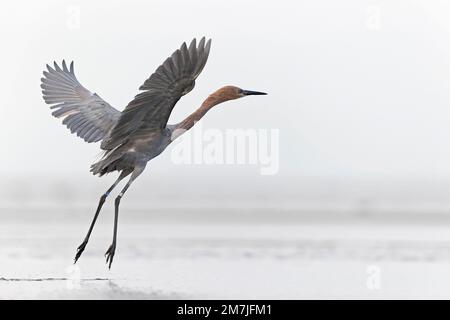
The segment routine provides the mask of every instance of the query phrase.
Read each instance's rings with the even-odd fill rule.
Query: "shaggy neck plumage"
[[[201,119],[210,109],[219,104],[228,100],[220,95],[213,93],[206,99],[198,109],[179,123],[175,125],[172,134],[171,140],[174,140],[193,127],[195,123]]]

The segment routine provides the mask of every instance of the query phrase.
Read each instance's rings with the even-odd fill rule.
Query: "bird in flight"
[[[160,65],[156,70],[140,87],[141,92],[127,105],[123,111],[119,111],[95,93],[91,92],[81,85],[75,76],[73,62],[68,66],[62,60],[62,68],[55,62],[53,68],[47,65],[41,85],[44,101],[51,106],[53,116],[64,119],[61,121],[70,131],[89,143],[101,141],[100,147],[104,152],[103,157],[91,166],[91,173],[101,176],[109,172],[118,171],[120,175],[110,188],[101,196],[94,216],[84,240],[77,249],[74,261],[75,264],[85,249],[100,211],[107,197],[122,179],[131,176],[115,200],[115,211],[112,243],[105,254],[110,269],[116,251],[119,204],[124,194],[131,184],[144,170],[148,162],[163,152],[170,143],[192,127],[213,107],[223,102],[251,95],[265,95],[266,93],[241,89],[235,86],[225,86],[210,94],[200,107],[181,122],[171,125],[167,123],[172,110],[179,99],[194,88],[196,79],[203,69],[207,61],[211,45],[211,39],[206,42],[204,37],[197,43],[194,38],[188,47],[185,43]]]

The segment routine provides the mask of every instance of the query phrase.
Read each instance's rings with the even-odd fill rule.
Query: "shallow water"
[[[142,219],[136,223],[125,217],[119,227],[119,241],[112,269],[108,271],[103,255],[111,242],[112,216],[106,216],[99,220],[86,250],[75,267],[72,263],[74,254],[87,229],[90,217],[82,214],[83,218],[53,220],[49,219],[9,219],[0,225],[0,298],[5,299],[87,299],[137,299],[196,298],[201,299],[224,298],[274,299],[319,298],[450,298],[450,227],[437,224],[426,225],[359,222],[355,223],[323,223],[306,221],[286,224],[256,223],[201,223],[181,221],[158,221]]]

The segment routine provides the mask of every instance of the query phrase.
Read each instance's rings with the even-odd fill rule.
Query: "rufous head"
[[[219,89],[210,96],[214,96],[217,100],[224,101],[236,99],[252,95],[267,95],[267,93],[257,91],[245,90],[235,86],[228,85],[223,87]]]

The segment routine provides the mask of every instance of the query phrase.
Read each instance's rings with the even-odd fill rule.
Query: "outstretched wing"
[[[211,39],[205,45],[205,38],[202,38],[197,47],[195,38],[188,47],[184,42],[180,49],[176,50],[144,83],[139,89],[145,91],[135,96],[122,113],[117,123],[108,137],[102,141],[101,147],[106,150],[111,150],[129,140],[131,136],[136,137],[143,137],[151,132],[164,129],[173,108],[180,98],[192,90],[195,84],[195,80],[201,72],[207,61],[210,49]]]
[[[87,142],[96,142],[102,140],[109,132],[120,117],[120,112],[111,106],[96,94],[89,91],[80,84],[74,74],[73,61],[70,65],[70,70],[68,69],[64,60],[62,61],[62,69],[54,62],[54,69],[47,65],[48,72],[44,71],[44,78],[41,78],[41,86],[44,100],[48,104],[53,105],[49,108],[56,110],[51,114],[58,118],[64,118],[63,123],[69,128],[71,132],[76,134]]]

